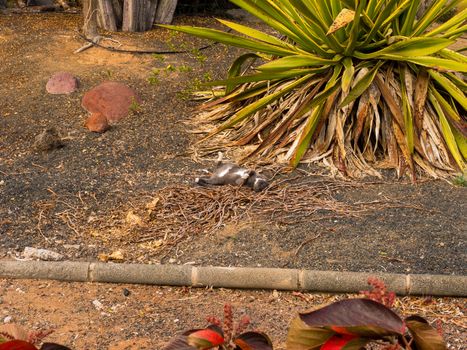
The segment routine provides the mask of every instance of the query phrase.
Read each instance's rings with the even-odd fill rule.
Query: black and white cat
[[[233,163],[222,163],[222,154],[219,154],[219,157],[217,167],[209,177],[204,177],[196,178],[195,182],[201,186],[214,185],[227,185],[246,186],[258,192],[263,190],[270,185],[267,180],[253,170],[250,170]]]

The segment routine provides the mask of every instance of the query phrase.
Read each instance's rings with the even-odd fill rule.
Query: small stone
[[[169,261],[170,264],[172,264],[176,263],[177,260],[173,258],[170,258]]]
[[[12,320],[12,316],[6,316],[3,320],[4,323],[10,323]]]
[[[127,297],[132,293],[126,288],[123,288],[123,294],[126,298]]]
[[[85,122],[84,126],[90,130],[90,131],[99,133],[103,133],[108,130],[110,126],[107,119],[102,113],[96,112],[91,114]]]
[[[78,79],[68,72],[58,72],[53,75],[48,81],[46,85],[46,89],[48,93],[53,94],[69,94],[77,90],[79,84]]]
[[[22,254],[23,258],[28,259],[37,259],[47,261],[58,261],[63,259],[63,255],[50,250],[34,248],[32,247],[25,247],[25,248]]]
[[[33,146],[35,150],[40,151],[49,151],[60,148],[64,146],[64,144],[57,130],[53,127],[48,127],[35,137],[35,140]]]
[[[102,303],[96,299],[97,300],[93,300],[92,303],[94,307],[98,310],[102,310],[104,308]]]

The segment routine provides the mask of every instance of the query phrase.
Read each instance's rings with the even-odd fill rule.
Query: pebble
[[[34,248],[32,247],[25,247],[25,248],[22,254],[23,258],[28,259],[37,259],[47,261],[58,261],[63,259],[63,255],[50,250]]]
[[[126,298],[127,297],[132,293],[126,288],[123,288],[123,294]]]
[[[97,310],[102,310],[103,308],[103,304],[99,301],[96,299],[97,300],[93,300],[92,303]]]
[[[12,316],[6,316],[3,320],[4,323],[10,323],[12,320]]]

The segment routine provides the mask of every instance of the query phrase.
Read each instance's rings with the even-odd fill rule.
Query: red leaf
[[[321,350],[340,350],[353,339],[357,338],[357,336],[353,335],[344,335],[338,336],[340,335],[336,335],[332,337],[321,347]]]
[[[28,342],[21,340],[13,340],[0,344],[0,350],[38,350],[35,346]]]
[[[312,312],[300,314],[301,320],[310,327],[317,327],[332,330],[341,334],[351,334],[366,337],[378,338],[390,335],[403,335],[405,331],[405,325],[398,315],[388,308],[377,302],[366,299],[347,299],[332,304]]]
[[[215,325],[211,325],[205,329],[196,329],[187,331],[173,339],[163,350],[204,350],[213,348],[224,343],[224,339],[223,334],[221,328]]]
[[[212,329],[205,329],[199,330],[193,333],[188,336],[187,343],[200,349],[208,349],[220,345],[224,343],[224,338],[222,334]]]
[[[240,350],[271,350],[273,349],[271,340],[269,338],[266,334],[257,332],[245,332],[235,338],[234,342]]]

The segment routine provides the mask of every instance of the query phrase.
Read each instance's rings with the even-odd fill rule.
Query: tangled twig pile
[[[348,182],[340,182],[324,180],[312,180],[296,183],[292,180],[286,180],[281,182],[277,182],[264,192],[258,194],[249,189],[229,186],[217,187],[195,187],[188,185],[172,185],[159,190],[152,199],[145,207],[145,214],[142,209],[134,211],[135,215],[142,220],[136,224],[127,222],[118,230],[124,237],[127,242],[143,244],[145,247],[157,250],[174,246],[190,237],[202,234],[210,234],[228,224],[233,225],[251,221],[281,225],[294,223],[327,220],[339,217],[355,217],[363,215],[373,210],[395,205],[394,203],[382,202],[371,202],[345,203],[334,198],[335,194],[346,188],[354,188],[359,185]]]

